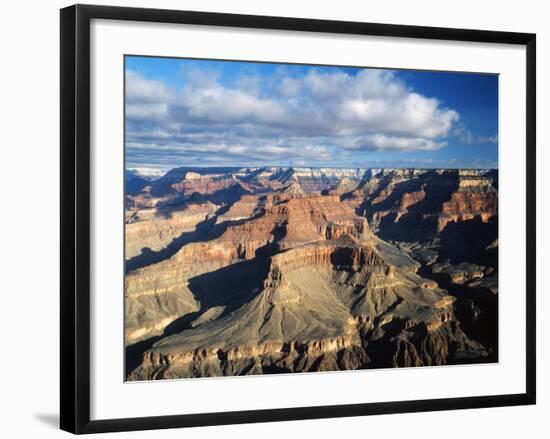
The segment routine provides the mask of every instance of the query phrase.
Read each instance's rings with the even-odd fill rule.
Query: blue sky
[[[126,60],[126,167],[172,168],[179,166],[290,166],[393,167],[498,168],[498,76],[482,74],[293,65],[283,64],[177,59],[128,56]]]

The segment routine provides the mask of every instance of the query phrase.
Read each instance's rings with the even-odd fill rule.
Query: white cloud
[[[139,102],[165,102],[170,99],[171,93],[162,81],[158,80],[152,80],[144,78],[143,76],[131,70],[126,70],[126,81],[125,85],[126,91],[126,98],[128,102],[138,101]]]
[[[295,79],[290,77],[283,77],[278,88],[279,93],[283,96],[288,97],[297,96],[301,89],[301,81]]]
[[[127,103],[126,106],[126,117],[130,119],[142,120],[146,120],[157,119],[167,115],[168,111],[168,104],[164,103]]]
[[[219,85],[195,88],[188,87],[181,92],[174,104],[185,111],[190,119],[205,120],[216,122],[237,123],[253,122],[268,123],[275,121],[283,115],[283,110],[278,103],[270,99],[263,99],[239,89],[229,89]]]
[[[458,124],[453,130],[452,133],[461,143],[469,145],[481,144],[485,144],[489,143],[494,144],[498,143],[498,137],[496,134],[489,136],[476,135],[472,131],[462,124]]]
[[[342,143],[342,147],[346,149],[357,150],[379,150],[377,151],[387,150],[410,151],[410,150],[423,151],[433,151],[438,150],[446,146],[446,142],[436,142],[429,139],[388,136],[381,134],[375,134],[362,137],[358,137],[347,139]]]
[[[330,160],[335,153],[343,155],[355,150],[390,151],[434,151],[446,147],[445,138],[459,127],[459,115],[457,111],[442,106],[439,100],[416,93],[390,71],[365,69],[354,75],[338,70],[331,72],[314,68],[302,77],[276,74],[272,77],[242,76],[231,85],[221,83],[218,72],[195,68],[185,70],[185,83],[181,89],[170,88],[161,81],[147,79],[132,70],[126,71],[126,92],[127,144],[128,150],[164,154],[174,153],[203,155],[211,160],[226,156],[251,157],[299,161],[305,158],[309,160]]]

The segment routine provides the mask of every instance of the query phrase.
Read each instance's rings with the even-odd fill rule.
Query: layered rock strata
[[[497,171],[461,170],[332,169],[294,168],[178,168],[127,197],[126,219],[126,258],[130,262],[125,279],[126,346],[144,345],[137,368],[128,371],[128,379],[135,380],[413,366],[485,361],[494,354],[494,334],[477,336],[484,329],[483,318],[497,308],[491,300],[498,293]],[[137,180],[136,187],[146,183]]]
[[[269,270],[262,287],[251,300],[234,312],[220,319],[212,320],[178,334],[163,338],[144,354],[142,363],[129,377],[135,380],[181,378],[187,377],[352,369],[374,367],[439,365],[463,356],[485,356],[484,348],[466,337],[454,317],[453,298],[438,288],[436,284],[398,266],[388,264],[373,246],[350,238],[300,246],[271,256]]]

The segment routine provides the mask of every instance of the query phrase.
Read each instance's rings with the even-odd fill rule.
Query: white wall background
[[[0,143],[0,188],[2,195],[0,219],[0,326],[1,342],[0,373],[0,434],[5,437],[30,437],[51,438],[67,435],[58,430],[58,374],[59,194],[59,120],[58,116],[59,92],[59,9],[71,2],[28,0],[3,4],[1,19],[0,105],[2,136]],[[202,438],[235,437],[297,437],[304,435],[319,438],[358,435],[417,438],[443,436],[447,438],[482,437],[544,437],[550,430],[545,418],[550,409],[550,381],[544,372],[548,365],[548,338],[550,326],[544,317],[549,280],[545,275],[550,261],[546,249],[550,244],[550,236],[543,224],[550,214],[546,200],[550,191],[550,177],[544,170],[550,163],[549,153],[543,146],[549,143],[550,91],[547,80],[550,75],[550,30],[545,2],[530,0],[515,2],[464,0],[457,2],[443,2],[435,0],[360,2],[349,0],[321,2],[230,0],[90,1],[89,3],[271,15],[515,31],[537,33],[538,57],[538,243],[538,402],[538,406],[308,421],[149,432],[124,433],[124,437],[162,438],[179,437],[183,434],[199,434]],[[103,437],[123,437],[111,434]]]

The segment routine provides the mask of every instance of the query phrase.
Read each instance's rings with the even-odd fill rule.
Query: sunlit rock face
[[[387,367],[407,367],[497,360],[496,330],[493,323],[498,293],[498,192],[495,171],[467,170],[266,168],[177,168],[130,195],[126,204],[125,334],[128,356],[127,378],[141,380],[290,372],[327,371]]]

